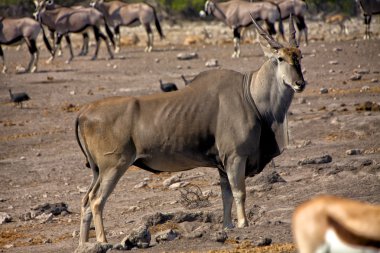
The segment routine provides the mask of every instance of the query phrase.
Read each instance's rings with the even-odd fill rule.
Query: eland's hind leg
[[[102,217],[105,204],[107,199],[114,189],[117,183],[121,177],[132,163],[128,163],[125,159],[121,157],[117,162],[116,166],[110,166],[102,168],[100,165],[99,176],[92,189],[89,195],[89,199],[94,221],[95,228],[96,234],[97,242],[106,243],[107,241],[104,229],[103,221]],[[106,163],[109,164],[109,162]]]
[[[3,66],[2,73],[6,73],[7,69],[5,63],[4,55],[1,45],[0,46],[0,57],[2,61]]]
[[[91,183],[85,195],[82,200],[81,215],[80,235],[79,244],[82,244],[89,241],[89,233],[91,222],[93,217],[89,201],[89,195],[98,179],[99,173],[99,169],[96,164],[95,164],[91,158],[89,158],[89,160],[90,166],[93,172],[93,178]]]

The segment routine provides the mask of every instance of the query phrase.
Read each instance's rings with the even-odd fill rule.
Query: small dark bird
[[[187,80],[184,76],[185,75],[181,75],[182,80],[183,80],[185,85],[187,85],[192,81]]]
[[[20,104],[20,105],[22,109],[22,102],[25,101],[30,100],[30,97],[24,92],[19,93],[15,93],[13,94],[10,88],[9,90],[11,100],[10,98],[10,100],[15,103]]]
[[[159,81],[160,83],[160,87],[163,92],[169,92],[178,90],[177,86],[175,85],[177,84],[171,83],[163,83],[161,79]]]

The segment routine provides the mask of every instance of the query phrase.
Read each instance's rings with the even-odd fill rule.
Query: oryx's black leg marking
[[[71,61],[72,61],[72,60],[74,56],[72,47],[71,42],[71,40],[68,34],[66,34],[65,37],[65,39],[68,45],[70,53],[70,56],[69,59],[65,62],[68,63]]]

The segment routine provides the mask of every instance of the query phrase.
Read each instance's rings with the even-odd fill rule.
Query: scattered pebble
[[[224,231],[220,231],[216,232],[216,233],[212,235],[212,237],[214,241],[224,243],[228,238],[228,236],[226,232]]]
[[[142,188],[148,185],[146,181],[144,181],[140,182],[140,183],[135,185],[133,188],[136,189]]]
[[[352,72],[359,74],[369,74],[370,72],[370,70],[365,68],[361,68],[363,69],[354,69],[354,71]]]
[[[169,186],[169,189],[176,189],[184,187],[188,185],[189,183],[190,182],[185,182],[181,181],[181,182],[174,183]]]
[[[180,173],[175,175],[174,175],[167,179],[163,181],[163,185],[164,187],[168,187],[174,183],[181,181],[182,175],[184,174]]]
[[[333,48],[334,53],[335,52],[339,52],[344,50],[343,49],[338,47],[337,47]]]
[[[320,94],[327,94],[329,92],[328,89],[329,88],[324,88],[324,87],[320,89]]]
[[[0,224],[4,224],[12,221],[12,217],[7,213],[3,212],[0,212]]]
[[[198,54],[195,52],[191,52],[193,53],[181,53],[177,54],[177,59],[180,60],[189,60],[193,59],[198,58]]]
[[[369,101],[366,101],[366,102],[359,104],[354,105],[356,106],[356,111],[380,111],[380,105],[378,103]]]
[[[370,87],[366,85],[367,86],[363,86],[360,90],[360,92],[365,92],[370,90]]]
[[[347,156],[348,155],[358,155],[363,153],[363,150],[359,149],[350,149],[345,152]]]
[[[337,65],[339,62],[336,60],[332,60],[328,62],[330,63],[328,64],[333,65]]]
[[[350,80],[353,81],[361,80],[362,77],[363,76],[357,73],[355,74],[351,76],[350,75]]]
[[[178,236],[179,238],[179,233],[171,229],[167,229],[169,230],[162,231],[155,235],[155,240],[158,244],[159,243],[166,241],[170,241],[175,240]]]
[[[271,245],[272,241],[272,239],[270,238],[262,238],[258,239],[256,242],[252,243],[257,247],[260,247],[267,246]]]
[[[370,82],[373,83],[378,83],[379,81],[379,79],[375,78],[373,78],[373,80],[372,78]]]
[[[131,249],[135,247],[142,248],[148,248],[151,240],[151,234],[147,226],[142,226],[134,230],[127,236],[122,240],[121,245],[125,250]]]
[[[332,161],[332,157],[329,155],[324,155],[324,156],[312,158],[307,158],[303,159],[298,162],[298,165],[318,164],[322,164],[329,163]]]
[[[218,60],[214,59],[211,59],[209,60],[205,63],[206,68],[207,67],[216,67],[220,64],[218,64]]]

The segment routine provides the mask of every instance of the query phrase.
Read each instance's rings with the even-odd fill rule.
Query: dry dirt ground
[[[254,178],[247,179],[247,211],[250,223],[249,228],[229,230],[226,243],[217,242],[212,238],[221,228],[220,218],[222,211],[218,174],[214,168],[201,168],[182,173],[182,181],[199,186],[203,192],[211,192],[208,206],[192,209],[182,206],[180,191],[163,187],[163,181],[174,175],[167,173],[154,175],[133,167],[124,175],[106,204],[104,219],[108,238],[111,243],[118,243],[133,229],[145,222],[144,217],[160,212],[210,212],[213,218],[212,222],[192,221],[177,223],[173,221],[151,227],[152,237],[159,231],[171,228],[182,234],[181,239],[155,245],[143,251],[150,252],[190,252],[223,250],[227,251],[256,252],[295,252],[291,232],[291,217],[294,207],[318,194],[332,194],[375,203],[380,203],[380,92],[380,38],[377,31],[372,40],[362,40],[362,26],[349,35],[340,35],[313,22],[310,26],[311,41],[308,46],[301,46],[304,57],[302,64],[308,84],[303,94],[296,94],[289,112],[290,146],[283,154],[275,159],[275,168],[267,166],[261,174]],[[11,222],[0,225],[0,252],[72,252],[77,248],[80,212],[80,201],[86,188],[91,182],[92,172],[84,166],[85,160],[75,140],[74,123],[78,108],[89,102],[106,97],[150,94],[160,92],[158,79],[177,83],[180,89],[184,87],[180,74],[190,79],[207,68],[204,63],[211,58],[217,59],[220,67],[244,72],[258,69],[265,59],[258,44],[248,43],[242,45],[242,55],[240,59],[231,59],[232,47],[229,30],[218,23],[200,24],[164,27],[167,37],[165,41],[159,42],[152,53],[143,53],[144,34],[139,30],[134,31],[140,39],[139,45],[124,46],[116,59],[107,61],[104,43],[101,48],[98,61],[90,61],[91,56],[76,57],[70,65],[64,63],[68,53],[64,47],[64,57],[59,57],[51,64],[46,64],[47,52],[42,46],[38,72],[33,74],[16,74],[16,65],[26,65],[29,57],[25,45],[18,52],[14,47],[4,50],[10,73],[0,75],[0,212],[5,212],[12,216]],[[66,202],[70,213],[58,215],[46,222],[40,219],[22,220],[37,204]],[[26,91],[32,98],[21,108],[9,102],[8,88],[15,92]],[[319,157],[330,155],[333,159],[329,164],[299,165],[301,159]],[[177,53],[197,52],[198,58],[185,61],[176,60]],[[273,246],[261,248],[253,246],[264,238],[270,238]],[[349,80],[356,68],[365,72],[360,80],[355,81]],[[190,37],[195,44],[183,45],[184,37]],[[348,155],[345,151],[358,148],[358,155]],[[203,27],[207,27],[210,38],[205,39]],[[190,236],[194,231],[200,231],[203,237]],[[79,39],[75,38],[75,52],[79,51]],[[134,187],[144,181],[148,184],[143,187]],[[321,88],[327,88],[327,93],[321,94]],[[375,24],[373,30],[378,31],[379,26]],[[368,101],[366,110],[362,105]]]

